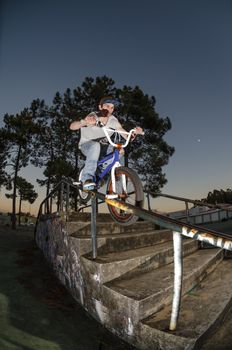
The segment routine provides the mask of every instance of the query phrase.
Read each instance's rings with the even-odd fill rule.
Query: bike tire
[[[85,204],[86,204],[90,201],[91,197],[91,193],[90,193],[86,191],[84,191],[80,189],[78,189],[80,201],[80,203]],[[80,170],[78,178],[79,183],[80,182],[82,182],[82,176],[84,165]]]
[[[120,167],[116,169],[115,175],[116,179],[116,186],[117,194],[123,197],[120,200],[125,203],[128,203],[137,207],[142,208],[143,206],[144,195],[143,192],[142,184],[140,179],[135,171],[127,167]],[[139,217],[133,214],[122,210],[108,204],[107,204],[110,213],[114,221],[121,225],[127,226],[132,224],[136,222],[139,218]],[[112,179],[110,178],[107,184],[107,194],[113,194],[112,185]],[[127,193],[125,196],[125,192],[122,187],[123,176],[125,176],[127,189]]]

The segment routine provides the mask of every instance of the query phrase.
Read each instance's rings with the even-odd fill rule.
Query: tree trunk
[[[13,190],[12,207],[12,229],[16,229],[16,192],[17,190],[16,183],[19,167],[19,163],[21,152],[21,144],[19,147],[17,156],[15,165],[15,169],[13,185]]]
[[[47,214],[51,213],[51,209],[50,207],[49,200],[47,200],[45,204],[46,209],[45,210]],[[46,192],[46,198],[49,194],[50,190],[50,177],[48,177]]]
[[[21,224],[21,212],[22,200],[20,195],[19,205],[18,220],[18,226],[22,225]]]

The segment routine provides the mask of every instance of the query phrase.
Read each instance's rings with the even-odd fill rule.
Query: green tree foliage
[[[136,126],[140,126],[144,129],[145,133],[144,137],[139,136],[130,144],[129,153],[129,165],[137,170],[146,187],[150,191],[159,192],[167,181],[165,176],[162,172],[162,167],[168,163],[170,157],[174,152],[174,148],[168,145],[164,139],[166,132],[171,129],[171,123],[169,118],[160,118],[158,114],[155,110],[155,105],[156,101],[154,96],[150,97],[142,92],[142,90],[137,86],[133,88],[126,86],[117,92],[122,103],[122,105],[119,111],[119,118],[122,122],[124,128],[128,130]]]
[[[70,120],[70,116],[73,112],[73,101],[70,96],[71,92],[68,88],[62,97],[58,91],[53,99],[53,103],[51,107],[47,109],[43,116],[39,115],[42,122],[41,128],[42,132],[35,137],[34,149],[35,159],[32,161],[34,165],[42,166],[44,170],[43,174],[46,179],[37,179],[37,182],[42,186],[46,186],[47,195],[53,187],[59,183],[63,177],[70,180],[78,177],[78,156],[79,152],[78,147],[79,138],[77,134],[73,139],[69,128]]]
[[[29,161],[34,165],[44,169],[44,179],[38,179],[39,184],[47,187],[47,195],[63,177],[72,181],[77,179],[80,167],[83,163],[78,146],[80,131],[72,132],[68,127],[73,120],[78,120],[86,116],[89,112],[97,109],[101,97],[108,95],[118,98],[121,102],[121,107],[113,113],[118,117],[124,128],[128,130],[136,126],[141,126],[145,131],[145,135],[137,137],[130,145],[126,157],[128,164],[138,172],[144,184],[149,191],[159,192],[167,181],[166,176],[162,171],[162,167],[168,163],[170,156],[174,153],[174,148],[168,145],[164,139],[165,135],[171,128],[171,123],[169,117],[161,118],[155,109],[155,97],[146,95],[139,87],[125,86],[121,88],[116,87],[115,82],[109,77],[103,76],[94,78],[86,77],[82,84],[72,91],[68,89],[62,94],[57,92],[50,107],[46,106],[43,100],[33,100],[31,106],[15,116],[6,114],[4,118],[5,125],[1,132],[3,133],[3,140],[7,140],[7,157],[0,160],[4,165],[7,159],[7,164],[11,164],[12,171],[11,176],[13,187],[12,213],[15,218],[16,182],[20,169],[27,166]],[[73,201],[76,208],[76,193],[73,192]]]
[[[170,157],[174,152],[174,148],[168,145],[164,139],[166,132],[171,129],[171,123],[169,118],[160,118],[158,114],[155,110],[155,105],[156,101],[154,96],[150,97],[142,92],[142,90],[137,86],[133,88],[125,85],[122,89],[116,88],[113,80],[104,76],[95,78],[86,78],[81,87],[73,91],[74,100],[73,107],[70,114],[72,120],[83,118],[88,112],[94,109],[97,110],[99,101],[102,96],[109,95],[117,97],[121,102],[120,108],[114,113],[119,119],[125,129],[128,130],[136,126],[141,126],[145,131],[145,137],[138,136],[134,142],[130,146],[126,155],[129,159],[129,165],[137,170],[148,190],[158,193],[167,181],[164,173],[162,173],[162,167],[168,163]]]
[[[62,96],[58,91],[55,95],[51,107],[47,109],[46,114],[42,119],[43,129],[42,133],[37,135],[35,147],[35,159],[32,164],[45,167],[44,173],[45,179],[37,179],[39,185],[47,187],[47,193],[64,177],[74,180],[78,179],[79,170],[82,164],[81,155],[78,146],[80,135],[79,131],[75,133],[69,130],[69,126],[72,120],[84,118],[90,111],[98,109],[98,103],[101,97],[106,94],[111,94],[116,92],[113,80],[106,77],[96,78],[96,82],[91,78],[86,78],[81,86],[73,90],[67,89]],[[75,190],[71,190],[71,195],[73,198],[74,206],[77,207],[77,194]]]
[[[32,205],[38,196],[38,192],[37,194],[34,189],[34,185],[33,185],[27,181],[23,178],[19,176],[17,176],[16,180],[16,184],[17,194],[16,194],[19,198],[18,218],[18,223],[20,227],[21,222],[21,218],[22,210],[21,212],[22,205],[22,201],[26,201],[30,203]],[[13,198],[13,195],[11,194],[6,194],[6,197],[9,198]]]
[[[55,151],[54,140],[55,136],[53,130],[51,126],[51,122],[50,109],[45,105],[43,100],[41,101],[39,99],[32,101],[31,108],[33,111],[33,115],[38,127],[38,131],[35,135],[33,139],[33,149],[32,153],[31,162],[34,166],[44,168],[46,172],[47,164],[55,159]],[[47,191],[47,195],[50,190],[50,178],[49,173],[47,177],[45,174],[46,179],[37,181],[42,186],[46,185]]]
[[[114,81],[110,78],[105,76],[94,79],[87,76],[81,86],[76,88],[72,91],[68,88],[63,95],[58,92],[55,95],[51,107],[47,109],[46,116],[43,117],[43,133],[37,136],[37,147],[35,147],[37,154],[34,163],[45,167],[44,175],[46,180],[37,179],[41,186],[47,185],[47,194],[51,186],[55,186],[62,176],[76,180],[82,163],[81,156],[78,146],[80,131],[73,132],[68,129],[71,121],[80,119],[86,116],[90,111],[97,110],[99,101],[102,96],[109,95],[117,97],[121,102],[121,107],[113,113],[118,117],[124,128],[128,130],[136,126],[141,126],[145,131],[145,137],[138,136],[131,144],[126,155],[130,166],[135,168],[149,191],[159,192],[167,181],[165,175],[162,171],[162,167],[168,163],[170,156],[174,153],[174,148],[168,145],[164,139],[165,133],[171,129],[171,123],[169,117],[161,118],[155,110],[155,97],[149,97],[137,86],[133,88],[129,86],[125,86],[121,89],[116,87]],[[52,169],[56,169],[57,175]]]
[[[232,204],[232,190],[229,188],[225,190],[221,189],[221,190],[214,189],[214,190],[209,192],[205,201],[210,204],[219,204],[223,203]]]
[[[1,134],[6,146],[5,147],[6,164],[11,168],[10,178],[12,185],[13,190],[12,197],[12,228],[16,228],[16,197],[17,185],[16,181],[20,170],[28,165],[31,153],[32,153],[32,139],[34,134],[37,130],[37,127],[33,121],[33,115],[31,109],[26,108],[19,114],[13,115],[5,114],[4,119],[5,126],[1,130]]]
[[[1,186],[7,186],[7,185],[9,181],[9,176],[8,176],[6,171],[5,170],[7,163],[7,156],[8,146],[4,138],[4,134],[1,129],[0,132],[0,188],[1,190]]]

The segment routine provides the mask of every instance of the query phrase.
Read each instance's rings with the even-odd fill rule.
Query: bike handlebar
[[[109,131],[110,132],[116,133],[115,132],[119,134],[124,134],[128,135],[128,136],[125,143],[120,145],[123,148],[127,147],[127,146],[130,141],[132,134],[137,130],[133,129],[132,129],[128,132],[119,130],[109,129],[105,127],[104,127],[102,128],[106,136],[108,141],[113,147],[117,147],[118,145],[119,144],[115,144],[111,139],[109,135]],[[144,135],[144,132],[141,134]]]

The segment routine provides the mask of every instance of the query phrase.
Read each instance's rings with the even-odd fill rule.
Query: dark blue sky
[[[193,198],[205,197],[210,189],[231,187],[232,169],[231,155],[232,143],[231,133],[232,127],[232,0],[145,0],[141,1],[123,0],[114,1],[44,0],[37,1],[23,0],[1,0],[0,34],[0,119],[6,112],[15,113],[28,106],[34,98],[43,98],[49,105],[56,91],[64,92],[66,88],[74,88],[82,83],[86,76],[97,76],[106,75],[114,79],[116,86],[121,87],[125,84],[133,86],[139,85],[145,93],[155,96],[157,101],[156,109],[161,117],[169,116],[173,127],[166,136],[167,142],[175,147],[176,151],[165,170],[168,182],[162,192]],[[31,170],[31,174],[25,173],[31,183],[37,171]]]

